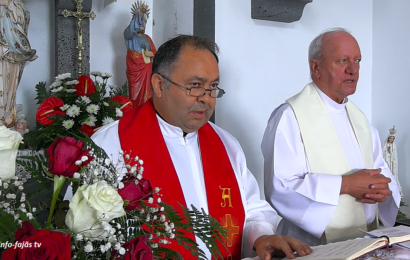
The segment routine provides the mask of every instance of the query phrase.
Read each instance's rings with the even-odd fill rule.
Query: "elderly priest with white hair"
[[[309,46],[309,62],[312,81],[300,93],[292,97],[273,111],[266,128],[261,147],[264,157],[265,179],[265,194],[268,201],[283,218],[278,227],[278,234],[293,236],[310,245],[324,244],[364,236],[358,229],[371,230],[378,227],[378,215],[384,226],[393,226],[400,203],[400,195],[397,184],[383,159],[381,145],[377,130],[371,126],[363,113],[347,97],[354,94],[359,76],[361,53],[357,42],[353,36],[344,29],[336,28],[326,31],[315,38]]]

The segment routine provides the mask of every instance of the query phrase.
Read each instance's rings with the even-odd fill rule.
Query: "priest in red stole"
[[[136,107],[146,102],[151,96],[150,81],[152,69],[152,57],[156,54],[156,49],[150,37],[145,34],[145,29],[148,17],[149,17],[149,9],[145,2],[137,1],[133,6],[132,11],[133,17],[128,27],[124,31],[124,37],[127,48],[127,55],[126,60],[127,68],[126,73],[128,82],[129,96],[133,103],[134,107]]]
[[[163,199],[166,203],[177,208],[179,203],[190,208],[192,204],[197,208],[202,208],[214,218],[226,229],[228,234],[225,244],[229,251],[225,250],[223,246],[219,247],[224,259],[239,259],[257,254],[262,259],[269,259],[278,252],[283,252],[290,258],[294,258],[293,251],[303,256],[311,252],[310,247],[294,238],[275,235],[278,218],[276,211],[265,201],[261,200],[258,185],[252,173],[247,169],[245,156],[237,140],[223,129],[208,121],[214,110],[216,99],[222,97],[225,92],[218,87],[219,79],[218,58],[216,54],[217,45],[209,40],[193,36],[181,35],[166,42],[159,48],[154,60],[151,81],[154,96],[145,103],[115,122],[102,128],[93,135],[93,140],[116,160],[120,149],[134,157],[139,156],[144,162],[144,178],[148,179],[153,187],[160,187]],[[184,259],[193,259],[189,252],[176,245],[172,248],[178,251]],[[200,239],[195,240],[210,260],[210,253]]]

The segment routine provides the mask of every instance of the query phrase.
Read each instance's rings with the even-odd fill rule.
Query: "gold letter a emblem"
[[[221,207],[226,207],[227,205],[226,200],[228,200],[228,203],[229,207],[233,208],[231,201],[231,199],[230,188],[222,188],[220,185],[219,187],[222,191],[222,198],[223,202],[221,203]]]

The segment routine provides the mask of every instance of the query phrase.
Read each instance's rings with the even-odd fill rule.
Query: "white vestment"
[[[320,173],[310,174],[310,170],[297,120],[291,106],[285,103],[274,110],[269,120],[261,146],[264,157],[265,179],[265,195],[267,200],[278,212],[283,218],[279,225],[277,232],[279,234],[292,236],[300,239],[307,244],[314,245],[325,243],[326,239],[322,236],[328,223],[337,207],[340,193],[342,176]],[[365,169],[365,163],[347,115],[345,107],[347,102],[352,102],[347,100],[341,104],[337,104],[316,87],[330,117],[337,135],[352,171]],[[378,204],[381,220],[386,227],[394,224],[400,202],[400,196],[396,182],[383,159],[379,137],[377,130],[371,127],[373,145],[374,149],[373,153],[374,169],[381,168],[382,174],[392,179],[389,187],[394,195],[388,197],[386,201]],[[376,204],[362,204],[367,224],[372,224],[376,215]]]
[[[244,257],[252,256],[253,242],[262,235],[272,235],[275,233],[278,221],[278,215],[267,202],[260,199],[259,187],[252,173],[247,169],[245,156],[237,140],[228,133],[214,124],[210,123],[220,137],[226,149],[237,179],[245,212],[246,223],[245,224],[242,242],[242,253]],[[203,171],[198,143],[198,132],[190,133],[183,137],[183,133],[180,128],[170,125],[158,116],[157,117],[162,133],[180,182],[187,206],[193,205],[197,208],[203,208],[208,214],[208,203],[207,203]],[[92,138],[97,145],[103,148],[110,157],[112,156],[115,163],[118,159],[118,153],[121,148],[118,132],[118,120],[102,128],[95,133]],[[208,260],[210,258],[210,254],[206,247],[198,237],[197,242],[202,250],[207,253]]]

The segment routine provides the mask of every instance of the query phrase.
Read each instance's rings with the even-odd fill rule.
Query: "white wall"
[[[310,80],[307,57],[307,51],[310,41],[323,30],[330,27],[345,27],[356,37],[360,45],[363,58],[361,68],[361,74],[357,92],[352,99],[370,119],[371,115],[371,80],[372,58],[372,0],[364,0],[360,1],[352,0],[315,0],[305,6],[301,20],[289,24],[276,22],[256,20],[251,19],[251,1],[242,1],[240,5],[235,1],[216,1],[216,41],[220,47],[220,60],[221,88],[225,89],[227,93],[217,104],[216,123],[234,135],[240,142],[247,157],[248,166],[263,188],[263,158],[260,147],[263,134],[270,115],[273,109],[301,90]]]
[[[378,130],[383,143],[389,133],[389,129],[395,125],[397,130],[396,137],[396,144],[398,151],[398,169],[400,182],[403,189],[404,195],[403,201],[410,205],[410,159],[408,159],[410,155],[410,101],[409,103],[410,91],[409,85],[410,80],[409,65],[410,51],[409,47],[410,39],[410,33],[408,29],[410,22],[410,17],[408,13],[410,9],[410,1],[406,0],[385,1],[381,0],[374,0],[373,17],[373,62],[372,80],[373,84],[372,101],[373,124]],[[402,211],[410,215],[410,207],[403,207]]]
[[[97,15],[95,19],[90,22],[90,31],[91,35],[90,40],[90,55],[91,59],[90,64],[90,70],[95,71],[108,72],[114,76],[108,80],[109,84],[120,86],[126,83],[126,56],[127,50],[123,36],[124,31],[132,19],[131,8],[134,1],[124,0],[119,0],[115,3],[111,4],[104,8],[104,1],[100,0],[93,0],[93,5],[92,9]],[[153,17],[155,14],[155,10],[152,6],[152,0],[145,0],[150,8],[150,15],[146,27],[146,34],[152,35],[153,21]]]

